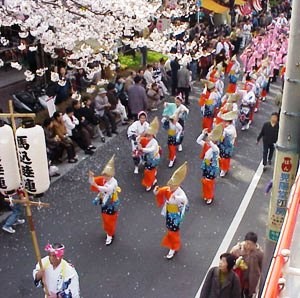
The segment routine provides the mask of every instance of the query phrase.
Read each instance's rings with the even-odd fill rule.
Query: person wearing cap
[[[182,130],[181,137],[179,140],[178,147],[177,147],[179,152],[181,152],[183,150],[182,145],[182,140],[183,142],[185,123],[186,121],[189,113],[189,109],[183,104],[183,100],[182,96],[179,95],[175,97],[175,99],[176,109],[174,113],[176,116],[180,125],[182,126]]]
[[[115,178],[115,165],[114,163],[115,155],[113,155],[104,168],[100,176],[94,177],[94,173],[90,171],[89,174],[89,182],[91,186],[92,191],[99,192],[93,202],[94,205],[101,205],[101,212],[103,224],[103,228],[106,233],[106,239],[105,243],[107,247],[113,243],[114,237],[116,229],[118,214],[119,199],[118,195],[121,191],[120,187],[118,186],[118,182]]]
[[[162,187],[156,186],[153,192],[155,196],[158,207],[162,207],[162,211],[161,213],[166,219],[166,224],[167,232],[162,241],[161,245],[168,248],[170,252],[164,257],[169,260],[173,258],[176,252],[180,250],[181,246],[180,229],[180,225],[183,220],[186,211],[188,207],[188,200],[184,190],[180,187],[186,176],[187,172],[187,162],[186,162],[178,168],[167,183],[167,185]]]
[[[183,128],[182,127],[178,121],[177,115],[175,113],[171,114],[167,114],[165,108],[163,115],[164,115],[161,121],[163,125],[163,128],[167,131],[168,137],[168,142],[167,140],[168,145],[169,155],[169,163],[168,167],[170,168],[173,167],[174,163],[176,159],[176,150],[179,143],[181,143],[181,140]],[[167,109],[170,105],[170,102],[166,107]],[[176,108],[176,104],[172,104],[175,105],[175,110]]]
[[[49,254],[41,260],[43,268],[41,271],[39,263],[37,263],[35,268],[33,271],[33,276],[36,287],[44,287],[45,294],[45,298],[54,298],[58,297],[67,298],[67,297],[78,298],[80,297],[79,280],[75,267],[64,259],[65,246],[59,243],[55,243],[53,244],[46,244],[45,251]]]
[[[203,83],[205,83],[205,87],[201,95],[200,94],[199,105],[200,105],[203,117],[202,120],[202,127],[203,129],[207,129],[209,131],[212,129],[213,121],[215,113],[215,106],[217,98],[218,97],[215,91],[215,85],[213,82],[206,80],[202,80]]]
[[[94,106],[97,117],[104,122],[106,133],[108,137],[111,137],[113,133],[117,134],[117,130],[116,123],[114,115],[110,112],[111,105],[108,100],[107,93],[107,92],[104,88],[100,88],[98,92],[98,95],[95,97]]]
[[[134,170],[134,174],[138,174],[139,172],[139,166],[141,162],[142,153],[139,149],[138,146],[140,138],[145,136],[145,134],[149,126],[149,124],[147,120],[147,114],[145,111],[141,111],[138,115],[138,120],[134,122],[128,127],[127,132],[128,139],[131,141],[132,151],[132,156],[135,167]]]
[[[238,116],[237,111],[230,111],[228,112],[223,114],[219,117],[224,121],[223,130],[223,135],[218,145],[220,152],[220,158],[219,162],[220,170],[220,177],[225,177],[225,176],[228,172],[230,169],[230,163],[233,152],[235,140],[237,136],[236,129],[233,123],[233,121],[238,118],[236,117]]]
[[[144,164],[144,176],[142,180],[142,185],[145,187],[146,191],[150,191],[153,186],[157,183],[156,174],[157,176],[157,168],[160,161],[160,147],[155,137],[158,132],[159,128],[159,122],[157,117],[155,117],[149,126],[145,133],[145,137],[140,137],[139,142],[138,149],[142,152],[143,156]]]
[[[202,146],[202,151],[200,155],[202,162],[201,168],[203,172],[203,176],[201,180],[202,186],[203,195],[203,199],[208,206],[213,202],[214,198],[215,184],[215,179],[219,172],[219,149],[216,143],[221,139],[223,132],[223,128],[221,123],[213,129],[211,133],[208,133],[208,129],[204,129],[196,141],[198,144]]]

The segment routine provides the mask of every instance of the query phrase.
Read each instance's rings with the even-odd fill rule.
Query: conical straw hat
[[[115,153],[107,163],[104,168],[101,174],[104,175],[108,175],[106,176],[113,177],[115,174],[115,164],[114,166]]]
[[[238,115],[237,111],[230,111],[226,113],[221,115],[220,118],[226,121],[231,121],[235,119],[237,119]]]
[[[147,130],[146,129],[146,134],[152,135],[156,135],[158,133],[159,127],[159,123],[157,115],[150,124]]]
[[[221,123],[217,125],[216,125],[213,130],[209,133],[209,139],[214,142],[219,141],[221,138],[223,134],[223,127]]]
[[[169,181],[167,183],[168,186],[180,186],[184,180],[187,174],[187,162],[184,162],[173,174]]]

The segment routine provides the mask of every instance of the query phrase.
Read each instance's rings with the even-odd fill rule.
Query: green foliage
[[[270,6],[272,7],[276,6],[282,2],[281,0],[269,0]]]
[[[141,53],[137,51],[135,57],[134,57],[131,55],[127,55],[121,54],[119,55],[119,59],[121,66],[121,70],[128,69],[138,70],[141,66]],[[147,63],[152,63],[157,62],[162,58],[167,59],[167,56],[157,52],[148,50],[147,53]]]

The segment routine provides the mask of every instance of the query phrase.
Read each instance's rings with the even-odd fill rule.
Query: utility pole
[[[300,1],[292,1],[292,14],[290,22],[289,44],[288,48],[287,65],[280,118],[280,126],[278,140],[276,146],[276,154],[273,178],[273,185],[269,209],[267,233],[267,238],[271,241],[277,242],[285,215],[290,191],[293,184],[298,167],[300,148],[300,17]]]

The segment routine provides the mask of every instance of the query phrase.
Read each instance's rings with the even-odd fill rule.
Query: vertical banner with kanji
[[[277,151],[275,165],[280,165],[274,171],[273,184],[272,193],[269,210],[268,224],[267,235],[268,239],[272,241],[277,242],[280,234],[280,232],[284,219],[286,213],[290,190],[295,180],[297,170],[298,162],[298,155],[289,152],[285,152]]]

